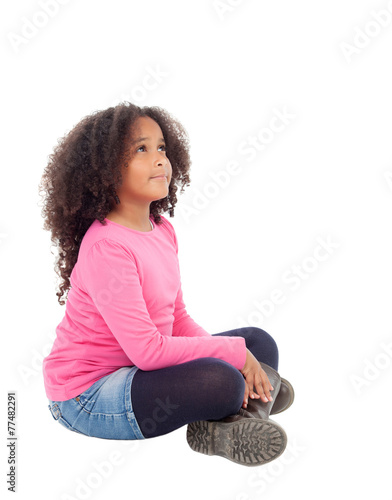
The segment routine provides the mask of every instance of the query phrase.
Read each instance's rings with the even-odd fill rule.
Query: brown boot
[[[287,379],[281,378],[281,384],[279,392],[276,398],[271,410],[270,415],[278,414],[288,409],[292,404],[294,400],[295,395],[293,387]]]
[[[247,409],[241,407],[237,414],[226,417],[218,421],[198,421],[188,424],[187,433],[187,441],[192,450],[209,455],[218,455],[245,466],[258,466],[269,462],[279,457],[285,449],[287,444],[287,437],[285,431],[275,422],[269,420],[269,413],[280,388],[280,378],[276,371],[266,365],[262,367],[266,372],[274,388],[271,394],[274,401],[266,403],[262,403],[258,400],[249,399]]]
[[[255,399],[249,398],[248,409],[249,412],[249,403],[255,403],[259,405],[261,404],[265,411],[262,415],[264,416],[266,411],[270,415],[278,414],[288,409],[292,404],[294,400],[294,390],[291,384],[285,379],[280,377],[277,371],[268,365],[262,362],[259,362],[261,366],[266,373],[274,389],[271,393],[274,400],[273,402],[264,403],[259,399]]]

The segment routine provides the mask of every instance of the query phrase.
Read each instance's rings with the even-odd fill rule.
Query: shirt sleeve
[[[90,248],[85,264],[86,268],[83,277],[83,283],[95,306],[115,338],[131,362],[142,370],[147,371],[175,365],[203,357],[215,357],[228,362],[239,370],[243,368],[246,358],[246,346],[244,337],[216,337],[211,335],[199,336],[167,336],[160,333],[150,317],[144,298],[136,261],[132,253],[118,243],[107,238],[98,241]],[[179,309],[177,317],[179,327],[182,318],[186,319],[184,315],[185,309]]]

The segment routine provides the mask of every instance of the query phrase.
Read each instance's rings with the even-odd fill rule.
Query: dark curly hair
[[[96,111],[85,117],[68,133],[59,139],[44,171],[39,186],[39,193],[44,192],[44,202],[41,214],[45,220],[43,229],[51,231],[51,242],[60,249],[55,265],[55,271],[62,280],[57,293],[59,305],[64,305],[66,301],[61,298],[70,289],[70,275],[75,264],[82,239],[92,222],[97,219],[105,226],[104,218],[111,210],[113,203],[118,203],[116,188],[122,184],[121,167],[127,165],[131,157],[129,146],[134,129],[133,125],[139,117],[149,117],[156,121],[162,130],[166,145],[166,154],[172,166],[172,176],[167,197],[150,202],[150,211],[156,224],[162,224],[160,213],[169,211],[170,217],[174,217],[174,208],[177,202],[176,192],[179,186],[183,192],[184,186],[190,184],[189,170],[190,168],[189,141],[187,133],[181,124],[165,110],[159,107],[140,107],[129,102],[122,102],[116,106],[100,111]]]

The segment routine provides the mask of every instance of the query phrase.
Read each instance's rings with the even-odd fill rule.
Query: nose
[[[164,154],[158,153],[158,157],[155,160],[155,164],[158,165],[164,166],[168,166],[169,161],[167,157]]]

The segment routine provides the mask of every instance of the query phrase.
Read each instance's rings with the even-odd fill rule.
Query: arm
[[[113,335],[132,363],[146,371],[158,369],[178,364],[203,357],[215,357],[227,361],[238,369],[242,369],[245,363],[246,355],[245,339],[241,337],[215,337],[211,335],[200,337],[177,337],[162,335],[157,329],[148,312],[143,295],[136,263],[132,254],[120,244],[110,240],[105,239],[97,242],[90,249],[85,263],[86,269],[83,281],[86,291],[91,297],[95,306]]]

